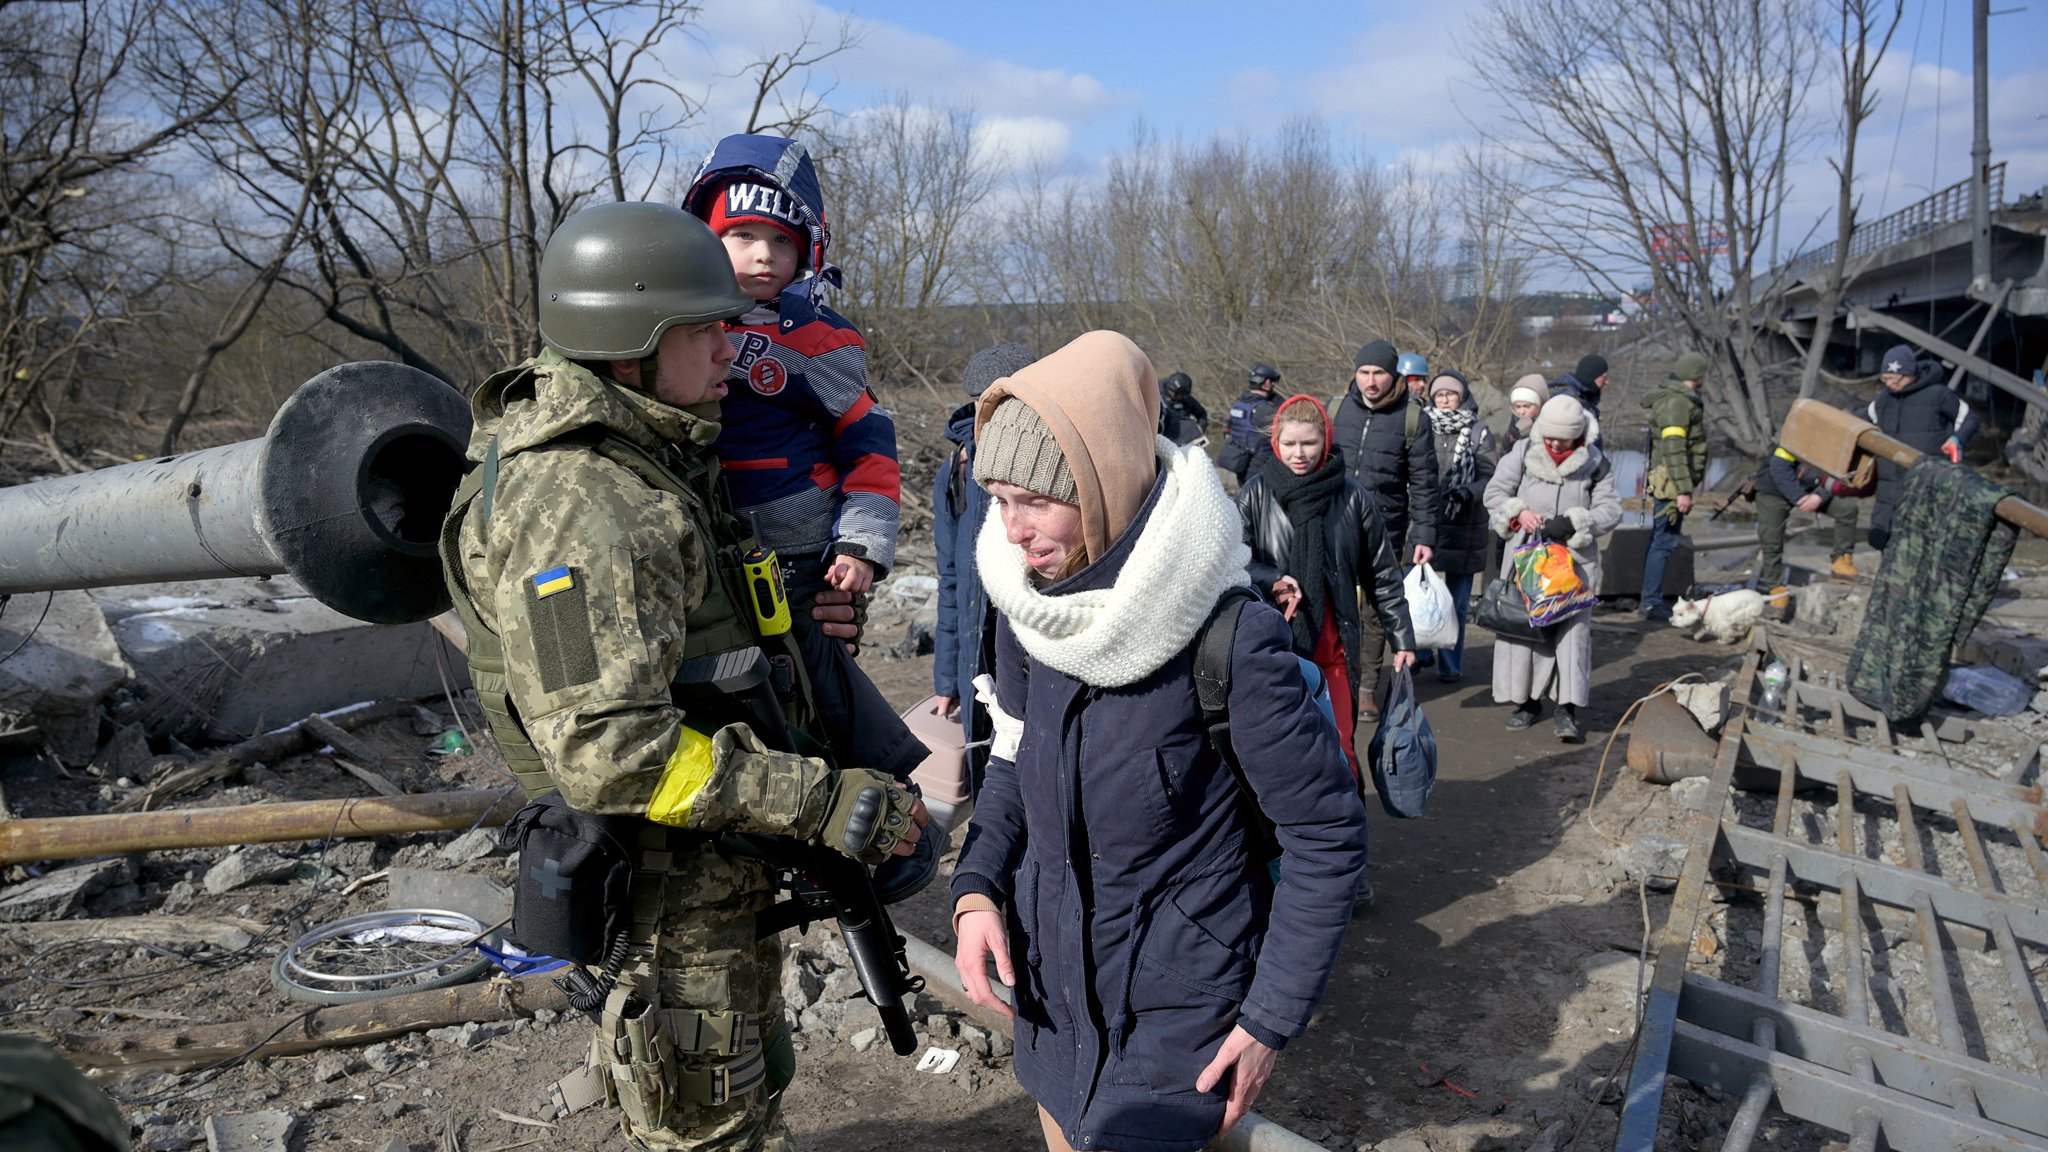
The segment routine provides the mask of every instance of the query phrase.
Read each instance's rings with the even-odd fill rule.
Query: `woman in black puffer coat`
[[[1274,599],[1290,623],[1296,652],[1316,663],[1330,684],[1342,744],[1355,776],[1360,770],[1355,750],[1355,723],[1349,699],[1361,671],[1359,592],[1369,583],[1398,670],[1414,663],[1414,634],[1404,598],[1401,573],[1372,498],[1346,473],[1342,460],[1330,452],[1331,426],[1325,408],[1312,397],[1300,394],[1284,402],[1277,411],[1272,433],[1273,452],[1239,491],[1238,504],[1252,556],[1248,569],[1255,585]],[[1321,533],[1297,534],[1295,524],[1311,518],[1321,521]],[[1357,709],[1376,720],[1374,702],[1359,699]]]

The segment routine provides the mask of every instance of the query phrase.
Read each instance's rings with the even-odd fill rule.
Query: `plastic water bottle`
[[[1774,712],[1781,711],[1784,703],[1786,685],[1789,678],[1789,668],[1781,661],[1775,660],[1760,673],[1763,691],[1758,704],[1761,708]]]

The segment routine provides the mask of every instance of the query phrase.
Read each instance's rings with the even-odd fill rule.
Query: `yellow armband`
[[[1686,426],[1668,426],[1661,429],[1661,438],[1669,438],[1676,437],[1683,438],[1688,435]]]
[[[712,740],[691,727],[679,727],[679,737],[648,806],[647,818],[655,822],[678,827],[687,825],[696,798],[712,777],[714,768]]]
[[[1780,446],[1774,450],[1774,455],[1790,463],[1797,463],[1797,457]]]

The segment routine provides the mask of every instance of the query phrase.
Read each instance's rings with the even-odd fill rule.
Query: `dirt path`
[[[1527,1149],[1557,1124],[1584,1149],[1611,1146],[1614,1108],[1587,1099],[1622,1056],[1631,1032],[1635,971],[1612,954],[1634,952],[1665,911],[1658,893],[1643,900],[1618,863],[1619,850],[1583,815],[1603,740],[1630,700],[1678,673],[1734,664],[1734,653],[1606,613],[1595,624],[1600,671],[1584,747],[1560,746],[1544,723],[1522,734],[1504,731],[1505,709],[1489,702],[1490,645],[1475,637],[1466,684],[1446,689],[1425,672],[1422,693],[1441,746],[1440,782],[1426,819],[1396,823],[1374,807],[1371,874],[1379,901],[1356,921],[1321,1012],[1309,1034],[1288,1047],[1260,1109],[1328,1149]],[[545,1130],[500,1115],[532,1118],[542,1086],[579,1062],[589,1031],[577,1018],[486,1028],[483,1035],[417,1034],[374,1048],[259,1060],[218,1072],[136,1079],[111,1086],[151,1152],[203,1147],[204,1118],[278,1108],[299,1118],[293,1149],[404,1149],[410,1152],[506,1152],[514,1148],[626,1149],[608,1117],[586,1112]],[[1035,1147],[1033,1111],[1000,1052],[982,1058],[942,1012],[919,1022],[931,1043],[964,1049],[961,1067],[942,1075],[919,1072],[881,1044],[857,1052],[852,1039],[874,1021],[858,1000],[798,1033],[800,1071],[786,1110],[801,1147],[815,1150],[1006,1149]],[[0,933],[0,1028],[133,1029],[152,1022],[84,1011],[109,1007],[203,1023],[290,1011],[267,977],[276,939],[206,967],[128,947],[69,953]],[[507,881],[510,865],[501,854],[457,865],[439,859],[448,835],[308,851],[284,878],[212,896],[198,884],[219,853],[160,853],[145,858],[134,884],[88,901],[84,915],[177,910],[241,916],[276,925],[276,935],[383,904],[374,882],[343,898],[343,884],[389,866],[454,867]],[[1691,814],[1673,808],[1666,792],[1626,778],[1619,744],[1595,815],[1600,828],[1624,840],[1652,832],[1684,839]],[[320,757],[301,757],[189,802],[212,804],[352,794],[350,781]],[[4,780],[22,815],[61,810],[105,783],[52,778],[16,764]],[[899,706],[928,693],[929,661],[870,658],[863,661]],[[945,896],[937,888],[901,909],[901,925],[950,952]],[[1673,1093],[1675,1147],[1713,1123],[1718,1107]],[[470,764],[419,762],[419,782],[474,783],[489,767],[473,757]],[[367,732],[396,760],[417,756],[424,740],[397,721]],[[804,948],[817,953],[824,930],[813,928]]]

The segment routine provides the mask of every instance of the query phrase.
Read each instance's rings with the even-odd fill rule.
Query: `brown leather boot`
[[[1831,568],[1831,576],[1840,579],[1853,580],[1858,578],[1859,574],[1852,554],[1843,554],[1833,557]]]

